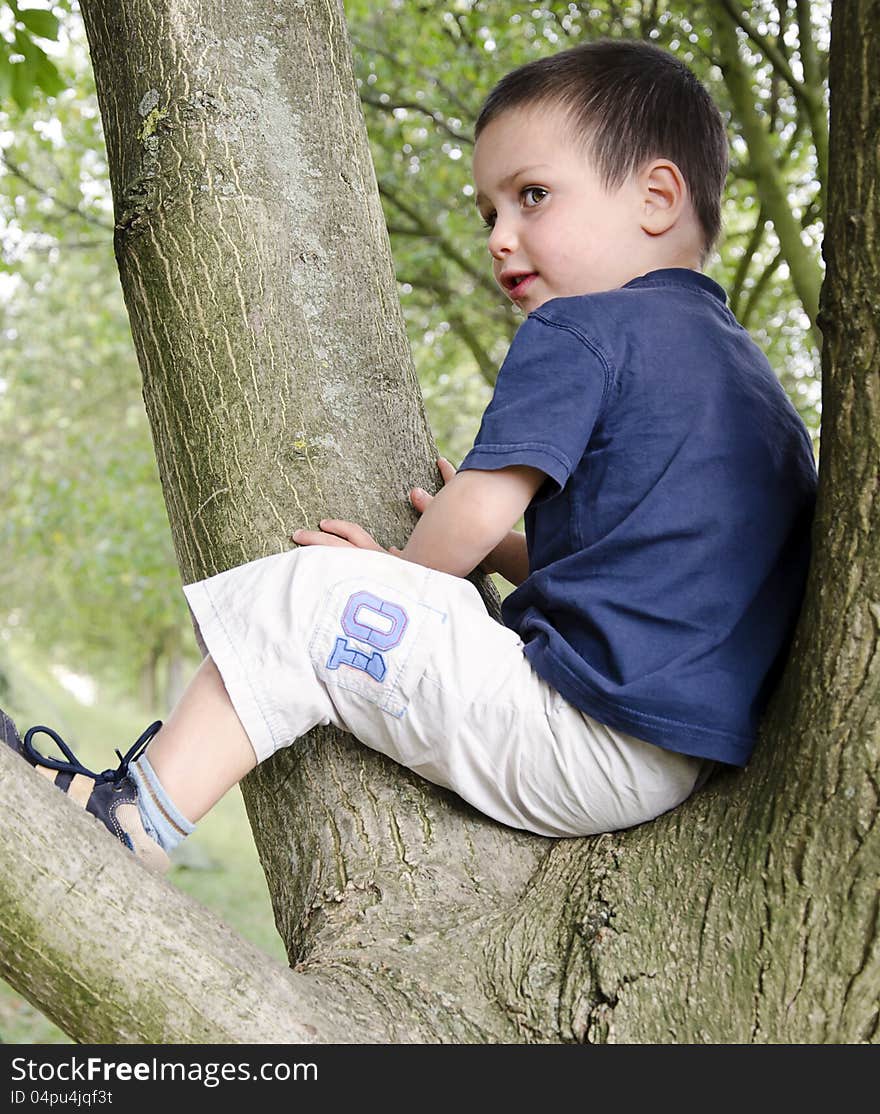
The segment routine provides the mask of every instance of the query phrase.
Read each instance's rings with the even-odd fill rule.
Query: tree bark
[[[828,270],[823,300],[825,403],[820,500],[808,597],[786,673],[750,767],[721,774],[685,806],[645,826],[592,839],[550,841],[505,829],[344,736],[318,732],[260,767],[244,786],[248,810],[294,973],[281,979],[268,960],[250,956],[248,992],[278,980],[279,1039],[418,1041],[836,1043],[878,1040],[878,705],[880,598],[877,480],[880,458],[877,367],[878,92],[868,69],[880,46],[880,9],[870,0],[834,6]],[[327,512],[360,519],[384,541],[399,543],[407,522],[404,491],[430,474],[431,447],[406,349],[339,7],[310,0],[295,9],[281,4],[93,3],[84,4],[117,202],[117,251],[182,574],[187,580],[285,547],[288,531]],[[3,975],[77,1039],[167,1041],[153,981],[160,970],[166,994],[192,994],[191,1029],[252,1041],[253,1024],[233,1009],[217,964],[217,926],[161,882],[151,882],[151,902],[134,901],[144,873],[30,775],[0,763],[0,806],[17,837],[0,870]],[[101,922],[127,934],[179,942],[207,964],[203,999],[159,944],[144,969],[72,988],[70,975],[88,962],[90,924]],[[65,893],[65,932],[40,935],[40,947],[22,951],[41,914]],[[50,867],[49,842],[27,819],[30,800],[37,800],[48,833],[77,849]],[[51,1013],[58,987],[66,1008]]]

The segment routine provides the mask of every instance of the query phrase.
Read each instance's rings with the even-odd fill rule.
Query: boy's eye
[[[521,196],[526,207],[535,207],[547,196],[548,191],[541,187],[527,187],[521,191]]]
[[[483,224],[485,228],[490,229],[494,227],[496,216],[495,212],[492,212],[482,215]]]

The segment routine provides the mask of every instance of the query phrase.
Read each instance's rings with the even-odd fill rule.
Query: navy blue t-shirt
[[[525,512],[530,576],[503,601],[502,620],[520,634],[532,667],[571,703],[610,726],[668,749],[744,766],[753,749],[757,725],[800,609],[809,558],[809,536],[815,499],[816,472],[809,434],[762,353],[728,309],[723,288],[700,272],[679,268],[653,271],[613,291],[549,301],[528,316],[513,340],[475,442],[460,468],[490,470],[512,465],[536,466],[548,477]]]

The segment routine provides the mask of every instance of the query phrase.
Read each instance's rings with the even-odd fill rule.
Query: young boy
[[[435,497],[412,492],[420,519],[403,551],[385,551],[358,525],[330,519],[292,536],[300,548],[243,566],[184,588],[209,653],[167,723],[150,726],[114,771],[93,774],[45,727],[28,731],[21,751],[154,869],[218,799],[253,767],[318,724],[333,723],[504,824],[549,836],[576,836],[620,829],[649,820],[686,800],[716,763],[744,766],[798,614],[807,569],[816,477],[810,438],[763,356],[728,310],[723,289],[700,272],[719,230],[728,149],[723,121],[702,85],[675,57],[646,43],[601,41],[529,63],[506,76],[489,95],[477,122],[473,171],[496,282],[527,317],[513,340],[473,447],[457,471],[441,461],[444,485]],[[503,603],[504,626],[490,619],[467,575],[479,564],[519,586]],[[54,736],[68,760],[45,759],[32,745],[38,731]],[[525,513],[525,535],[511,530]]]

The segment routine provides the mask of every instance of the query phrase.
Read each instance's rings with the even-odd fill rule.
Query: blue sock
[[[129,767],[129,773],[138,790],[138,806],[141,818],[148,835],[155,840],[169,854],[184,838],[195,830],[195,826],[184,817],[167,794],[145,754]]]

